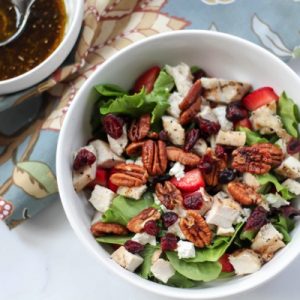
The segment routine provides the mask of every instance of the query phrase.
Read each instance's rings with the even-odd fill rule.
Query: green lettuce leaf
[[[295,222],[293,219],[289,218],[286,217],[281,214],[280,213],[277,217],[272,220],[272,223],[277,230],[283,235],[283,239],[285,243],[289,243],[291,240],[290,234],[289,233],[293,230],[295,226]]]
[[[252,241],[256,235],[257,233],[257,231],[255,230],[243,230],[240,236],[241,241],[242,240],[247,240]]]
[[[220,279],[227,279],[235,276],[236,275],[235,272],[221,272],[219,277],[217,278]]]
[[[96,91],[101,95],[103,96],[110,97],[119,97],[125,95],[127,92],[122,89],[118,86],[113,84],[102,84],[104,85],[99,85],[95,86]]]
[[[267,185],[272,184],[275,186],[277,192],[280,193],[283,198],[287,200],[293,199],[295,196],[291,193],[289,192],[287,188],[280,184],[280,183],[277,178],[273,175],[269,173],[268,173],[261,175],[257,175],[256,177],[261,186],[261,187],[260,191],[263,192],[267,190]]]
[[[179,273],[177,272],[168,280],[167,285],[180,288],[191,288],[195,286],[196,284],[196,282],[187,278]]]
[[[112,203],[109,209],[103,214],[102,219],[103,222],[112,223],[117,223],[126,226],[130,219],[137,215],[139,213],[146,208],[150,207],[154,203],[153,198],[151,193],[145,193],[141,200],[135,200],[121,196],[117,196],[117,197],[113,199]]]
[[[192,74],[193,74],[201,70],[201,68],[197,66],[191,66],[191,68],[190,69]]]
[[[276,229],[283,235],[283,240],[286,244],[290,242],[291,241],[291,237],[287,230],[283,227],[279,225],[273,224]]]
[[[168,109],[169,105],[168,99],[170,94],[166,91],[160,91],[162,92],[155,93],[151,92],[150,94],[146,95],[146,101],[150,106],[150,103],[154,107],[152,111],[151,124],[155,123],[161,119],[167,109]]]
[[[159,75],[154,85],[153,90],[150,94],[153,93],[158,94],[156,93],[165,92],[170,92],[173,88],[175,83],[174,82],[173,77],[169,75],[166,71],[162,70]]]
[[[174,79],[163,70],[162,70],[159,75],[155,83],[152,91],[148,95],[143,88],[139,93],[132,95],[120,94],[123,92],[117,89],[117,93],[114,89],[113,92],[117,98],[111,99],[103,104],[100,108],[100,114],[105,115],[111,113],[116,113],[125,114],[129,115],[133,117],[137,117],[145,113],[151,113],[152,117],[151,122],[154,123],[160,120],[161,117],[169,106],[168,100],[170,93],[174,86]],[[97,90],[105,91],[106,95],[112,91],[105,88],[103,86],[97,86]],[[119,91],[120,95],[117,95]]]
[[[154,252],[160,247],[156,246],[153,246],[148,244],[146,245],[145,245],[144,249],[140,254],[144,259],[143,263],[142,264],[139,269],[138,274],[142,277],[146,279],[150,276],[151,272],[150,269],[152,264],[151,262]]]
[[[254,144],[260,143],[264,143],[269,142],[266,138],[260,136],[258,133],[251,130],[249,128],[243,127],[240,126],[238,129],[239,131],[247,133],[246,134],[246,143],[249,147],[250,146]]]
[[[130,240],[132,237],[132,235],[128,236],[120,236],[113,235],[109,236],[105,236],[96,238],[96,241],[99,242],[103,243],[110,244],[124,245],[126,241]]]
[[[150,111],[154,109],[154,105],[146,103],[145,102],[145,98],[146,94],[144,89],[143,88],[140,92],[133,95],[124,95],[115,99],[111,99],[105,103],[100,107],[100,112],[103,116],[104,115],[111,113],[121,113],[129,115],[133,117],[135,117],[141,115]]]
[[[202,281],[206,282],[217,279],[221,272],[222,268],[220,263],[216,262],[187,262],[178,258],[177,253],[168,251],[166,254],[169,261],[175,270],[182,275],[189,279],[196,281]]]
[[[232,243],[243,225],[243,223],[241,223],[237,225],[235,229],[235,233],[230,237],[219,236],[213,241],[212,245],[208,246],[208,247],[200,249],[196,249],[196,255],[194,258],[184,259],[185,261],[190,262],[202,262],[209,261],[213,262],[218,261],[221,256],[225,253],[228,248]]]
[[[278,104],[278,114],[281,118],[284,127],[290,135],[291,135],[296,138],[299,137],[298,124],[300,121],[300,117],[298,107],[290,97],[289,99],[285,92],[284,91],[280,97]]]

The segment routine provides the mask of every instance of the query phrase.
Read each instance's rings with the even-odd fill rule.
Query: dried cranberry
[[[214,122],[204,119],[200,117],[197,117],[195,120],[200,130],[200,135],[205,138],[217,133],[220,129],[220,124],[216,122]]]
[[[253,230],[258,231],[262,226],[266,224],[268,220],[267,219],[268,212],[261,206],[257,206],[252,212],[247,221],[245,226],[244,231],[247,230]]]
[[[287,146],[287,150],[288,154],[295,154],[300,152],[300,140],[298,139],[292,139],[288,144]]]
[[[226,109],[226,118],[230,121],[235,122],[243,119],[248,117],[248,111],[244,108],[240,102],[235,102],[229,104]]]
[[[163,251],[172,251],[176,249],[177,247],[177,239],[175,235],[171,233],[167,233],[166,235],[161,238],[161,247]]]
[[[167,228],[174,224],[178,219],[178,215],[174,212],[167,212],[165,213],[164,213],[162,217],[163,225]]]
[[[105,132],[112,137],[112,138],[117,139],[121,137],[123,133],[123,127],[124,123],[123,119],[112,114],[107,114],[103,119],[103,124]]]
[[[185,195],[183,199],[183,206],[187,209],[198,210],[202,207],[203,201],[203,200],[202,196],[200,192],[193,192],[195,193]]]
[[[199,129],[193,128],[186,133],[185,138],[184,150],[186,151],[190,151],[192,149],[199,137]]]
[[[74,160],[73,167],[74,170],[77,171],[86,166],[89,166],[93,164],[96,160],[96,156],[91,152],[84,148],[85,149],[81,149],[77,154]]]
[[[217,158],[223,159],[227,159],[227,155],[226,151],[224,147],[220,145],[216,145],[215,152]]]
[[[165,131],[163,130],[159,132],[159,139],[166,142],[169,140],[168,133]]]
[[[193,73],[193,80],[194,82],[203,77],[207,77],[207,75],[205,71],[201,69],[197,70],[197,71]]]
[[[288,218],[292,218],[296,216],[299,216],[300,214],[300,209],[298,209],[290,205],[288,206],[284,206],[280,208],[280,210],[285,217]]]
[[[212,171],[214,164],[214,162],[213,158],[209,155],[204,155],[202,159],[200,164],[199,165],[199,169],[205,173],[206,174],[212,173],[210,172]]]
[[[144,245],[141,244],[135,241],[129,240],[125,242],[124,246],[126,250],[134,254],[141,252],[144,248]]]
[[[144,226],[144,231],[148,234],[154,236],[156,236],[159,232],[159,228],[157,224],[154,220],[150,220],[146,222]]]
[[[227,168],[229,169],[224,169],[224,170],[220,172],[219,177],[219,181],[221,184],[225,184],[230,182],[234,180],[236,175],[234,170]]]

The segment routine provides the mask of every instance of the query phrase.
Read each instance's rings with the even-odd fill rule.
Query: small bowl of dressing
[[[81,28],[83,16],[83,0],[36,0],[32,6],[30,15],[25,28],[21,35],[14,41],[5,46],[0,47],[0,95],[3,95],[20,91],[30,87],[42,81],[57,69],[66,58],[72,49],[77,39]],[[11,0],[1,0],[0,13],[0,41],[6,40],[10,36],[16,31],[17,15]]]

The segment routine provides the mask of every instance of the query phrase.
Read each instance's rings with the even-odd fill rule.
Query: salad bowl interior
[[[101,66],[95,72],[85,83],[74,100],[66,116],[59,140],[57,154],[57,173],[60,196],[68,219],[75,232],[81,241],[96,257],[103,264],[112,272],[139,287],[163,295],[176,298],[195,299],[205,299],[223,297],[241,292],[259,285],[276,275],[288,265],[299,253],[300,231],[300,224],[296,221],[296,226],[292,233],[292,240],[285,248],[278,252],[272,260],[255,273],[246,276],[220,280],[209,283],[204,283],[198,287],[190,289],[179,289],[158,284],[141,278],[137,275],[123,269],[111,260],[109,251],[102,246],[98,244],[90,232],[90,225],[93,212],[84,193],[76,193],[72,184],[72,154],[79,148],[85,145],[91,136],[90,120],[94,103],[98,99],[98,95],[93,87],[99,84],[113,83],[127,90],[131,88],[136,78],[151,66],[158,65],[162,67],[167,64],[174,65],[183,62],[191,66],[195,65],[201,67],[211,76],[251,83],[254,89],[263,86],[271,86],[280,95],[284,90],[300,106],[300,100],[299,89],[300,81],[297,75],[279,59],[260,47],[239,38],[217,32],[187,30],[159,35],[135,44],[121,51]],[[300,207],[299,202],[295,205]]]

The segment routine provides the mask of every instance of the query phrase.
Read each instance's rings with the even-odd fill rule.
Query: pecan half
[[[184,165],[190,166],[194,166],[198,165],[201,161],[201,158],[197,155],[193,153],[186,152],[178,147],[170,146],[166,148],[167,154],[167,158],[172,161],[176,161],[179,162]]]
[[[145,223],[146,223],[151,220],[155,221],[159,219],[160,219],[161,214],[160,213],[157,209],[150,207],[148,208],[147,208],[142,211],[137,215],[130,220],[127,225],[127,229],[135,233],[140,233],[144,228]]]
[[[128,138],[133,142],[135,142],[140,141],[146,137],[150,129],[151,122],[151,118],[150,114],[144,114],[146,115],[142,115],[139,119],[133,121],[130,127],[128,134]]]
[[[241,147],[233,151],[232,155],[233,155],[232,167],[237,170],[241,172],[248,172],[254,174],[263,174],[269,172],[272,167],[279,165],[282,161],[284,156],[282,150],[278,147],[270,143],[263,143],[261,144],[255,144],[249,147]]]
[[[122,163],[115,166],[116,173],[112,174],[110,177],[110,181],[114,184],[118,186],[135,187],[140,186],[146,183],[148,179],[148,174],[144,167],[134,164],[130,164]]]
[[[125,151],[128,156],[132,156],[139,155],[141,153],[144,142],[145,141],[140,141],[142,142],[133,142],[128,145],[125,150]]]
[[[243,205],[257,205],[261,203],[262,199],[261,195],[256,192],[254,188],[243,183],[239,182],[230,182],[227,187],[228,191],[234,199],[236,201]]]
[[[214,186],[218,185],[219,181],[219,176],[221,172],[225,169],[227,165],[226,160],[226,156],[222,156],[218,158],[215,154],[211,149],[208,149],[204,156],[203,157],[201,162],[199,166],[202,171],[203,176],[206,184],[210,186]]]
[[[182,206],[183,198],[180,191],[169,181],[165,181],[162,185],[162,183],[157,183],[155,187],[155,192],[157,197],[160,201],[166,208],[171,210],[174,209],[175,205],[178,204]]]
[[[164,142],[160,140],[156,141],[151,140],[147,140],[144,144],[142,150],[142,158],[143,164],[145,167],[148,173],[153,176],[162,175],[165,173],[167,166],[167,157],[166,146]]]
[[[188,210],[186,217],[180,219],[180,228],[187,240],[191,241],[197,247],[202,248],[211,244],[212,238],[212,233],[206,222],[204,218],[195,211]]]
[[[197,114],[200,110],[201,104],[201,99],[200,95],[201,91],[201,80],[197,80],[193,85],[183,100],[179,105],[181,112],[179,120],[180,124],[184,125],[190,122]]]
[[[107,234],[124,235],[128,234],[128,230],[123,226],[119,224],[110,223],[98,222],[94,224],[93,224],[90,229],[92,233],[95,237],[101,236]]]

